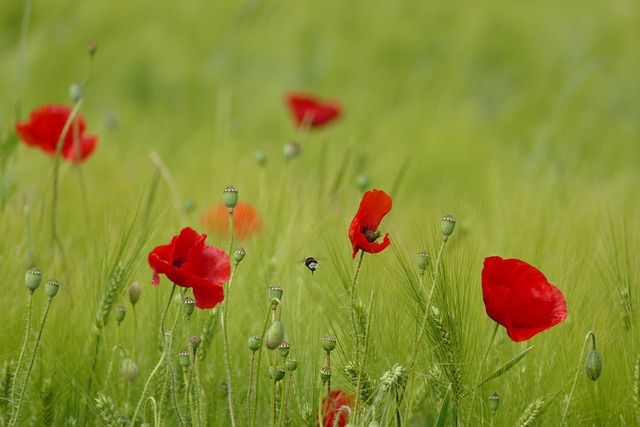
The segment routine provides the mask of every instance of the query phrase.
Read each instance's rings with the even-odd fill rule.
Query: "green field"
[[[640,54],[640,5],[630,0],[509,2],[502,0],[449,2],[333,0],[325,2],[264,1],[98,2],[3,1],[0,7],[0,268],[0,425],[175,425],[246,426],[250,358],[247,337],[261,334],[270,306],[266,288],[275,284],[285,289],[279,314],[298,369],[276,385],[278,405],[291,381],[284,426],[317,426],[322,397],[327,391],[319,375],[327,360],[320,339],[329,334],[338,340],[331,358],[331,389],[359,396],[359,410],[349,420],[363,426],[433,426],[441,415],[446,426],[629,426],[640,425],[640,254]],[[158,326],[173,287],[165,276],[155,288],[147,258],[151,249],[168,243],[186,225],[206,234],[201,218],[230,184],[238,189],[240,201],[252,203],[261,215],[262,231],[232,244],[248,253],[234,274],[231,295],[213,311],[196,309],[188,324],[180,319],[169,354],[164,350]],[[568,319],[526,342],[512,342],[501,326],[492,342],[495,323],[486,315],[481,283],[483,260],[489,255],[521,259],[538,268],[565,295]],[[80,111],[99,140],[95,153],[83,164],[60,163],[56,206],[58,245],[52,244],[53,158],[16,140],[15,125],[41,104],[69,104],[69,86],[86,78],[91,68]],[[29,299],[23,273],[33,265],[61,283],[45,324],[17,418],[13,378],[25,336]],[[394,201],[380,228],[391,237],[391,246],[378,254],[365,254],[358,276],[355,313],[350,298],[355,266],[348,231],[365,189],[384,189]],[[296,90],[341,102],[343,116],[325,127],[300,131],[293,124],[284,97]],[[267,373],[275,352],[263,348],[259,375],[253,380],[254,426],[273,425],[273,385]],[[202,328],[211,330],[191,393],[186,392],[177,358],[192,334],[207,337]],[[441,242],[440,217],[453,214],[457,225],[443,252],[430,305],[437,306],[442,317],[429,316],[414,364],[410,359],[425,310]],[[32,324],[16,384],[21,388],[46,306],[44,283],[33,295]],[[352,314],[368,328],[360,388],[345,372],[355,354]],[[604,367],[598,381],[584,375],[585,337],[593,330]],[[226,310],[234,419],[230,416],[221,314]],[[477,387],[480,380],[532,345],[525,357],[502,375]],[[421,283],[415,257],[422,250],[431,254],[431,266]],[[139,372],[131,382],[119,375],[123,359],[133,359]],[[286,160],[282,149],[289,140],[301,143],[300,156]],[[134,311],[126,291],[135,280],[143,287]],[[208,244],[229,251],[229,239],[209,231]],[[493,415],[486,399],[497,391],[500,407]],[[314,275],[303,265],[307,256],[319,259]],[[128,312],[119,327],[113,316],[116,305]],[[201,402],[192,420],[188,395]],[[389,373],[396,364],[397,382],[389,391]],[[255,161],[257,149],[268,154],[265,166]],[[98,46],[92,64],[86,48],[92,41]],[[181,310],[175,301],[166,319]],[[163,408],[154,412],[149,395]],[[196,377],[192,364],[185,376]]]

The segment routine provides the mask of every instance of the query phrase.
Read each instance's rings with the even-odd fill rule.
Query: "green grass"
[[[366,305],[375,289],[367,373],[376,382],[397,363],[406,366],[426,295],[419,286],[414,254],[426,249],[434,259],[440,242],[439,217],[453,213],[458,225],[445,250],[443,275],[435,296],[456,338],[456,360],[466,390],[471,389],[493,329],[482,302],[480,275],[484,256],[518,257],[539,268],[566,295],[568,320],[525,343],[513,343],[500,328],[483,371],[487,375],[532,344],[534,348],[512,370],[478,389],[482,402],[496,390],[502,398],[494,425],[514,425],[536,398],[545,398],[538,425],[559,425],[587,331],[595,331],[605,368],[595,384],[580,373],[567,425],[634,425],[640,421],[637,391],[639,281],[640,195],[640,95],[637,39],[640,9],[633,1],[447,2],[334,1],[322,2],[206,2],[193,0],[160,7],[153,2],[130,2],[117,5],[70,1],[33,2],[22,73],[16,84],[23,3],[6,1],[0,8],[0,137],[4,142],[14,127],[16,93],[23,120],[38,104],[68,102],[69,84],[83,79],[88,65],[85,48],[91,40],[99,45],[82,112],[100,144],[95,154],[80,168],[89,192],[89,206],[83,203],[76,166],[61,165],[59,227],[65,256],[59,256],[49,245],[52,159],[20,143],[1,173],[13,188],[0,212],[0,324],[0,366],[18,358],[25,327],[28,299],[22,275],[33,263],[62,285],[50,311],[27,394],[21,425],[81,421],[85,405],[90,404],[91,425],[111,416],[111,403],[119,414],[130,417],[148,376],[159,358],[158,324],[171,287],[166,278],[153,288],[146,254],[188,225],[203,233],[199,215],[221,199],[223,189],[231,184],[262,213],[264,231],[248,241],[235,241],[248,252],[239,268],[229,305],[229,329],[237,409],[243,408],[248,380],[247,336],[260,333],[267,308],[266,288],[276,283],[285,289],[282,314],[292,355],[301,363],[294,375],[290,425],[302,425],[305,403],[316,409],[320,395],[321,336],[334,334],[339,345],[332,357],[332,388],[355,392],[343,370],[352,357],[348,286],[355,267],[346,231],[362,197],[354,178],[361,171],[371,176],[371,186],[391,193],[394,208],[382,223],[393,244],[381,254],[364,256],[357,297]],[[85,394],[94,343],[94,320],[112,270],[119,257],[126,263],[124,290],[115,301],[130,311],[120,327],[119,342],[138,364],[138,379],[104,388],[117,326],[112,317],[104,328],[90,397]],[[340,100],[346,113],[339,122],[304,136],[302,156],[285,165],[282,144],[297,137],[283,102],[285,92],[299,89]],[[414,426],[436,422],[448,384],[436,344],[425,339],[416,365],[414,391]],[[219,384],[225,381],[221,335],[218,330],[201,370],[208,425],[231,425]],[[155,168],[149,152],[156,152],[175,181],[177,195],[161,177],[152,206],[144,206]],[[488,409],[466,398],[458,409],[462,425],[490,425]],[[259,425],[267,425],[271,399],[265,354],[261,372]],[[134,279],[144,284],[135,328],[125,289]],[[380,405],[381,425],[393,424],[393,402],[385,397]],[[46,299],[41,290],[34,297],[34,325],[38,325]],[[628,288],[631,311],[626,328],[620,291]],[[270,155],[264,171],[255,164],[254,152],[261,147]],[[321,260],[313,277],[302,262],[309,255]],[[196,310],[191,329],[199,332],[208,313]],[[188,199],[195,201],[195,211],[186,214],[175,209]],[[211,234],[208,243],[226,250],[229,243]],[[181,336],[175,354],[188,344]],[[148,207],[149,222],[140,220]]]

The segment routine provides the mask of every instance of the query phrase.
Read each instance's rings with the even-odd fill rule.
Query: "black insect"
[[[318,267],[318,262],[315,258],[311,257],[307,257],[304,262],[305,266],[310,270],[312,274],[315,272]]]

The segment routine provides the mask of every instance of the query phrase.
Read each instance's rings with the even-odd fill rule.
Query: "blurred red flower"
[[[355,396],[351,395],[347,395],[344,391],[338,390],[331,391],[331,400],[326,396],[324,396],[322,402],[323,410],[322,427],[333,427],[335,422],[336,414],[339,413],[338,426],[343,427],[349,422],[349,411],[345,409],[340,412],[340,408],[345,407],[353,408],[355,399]],[[333,399],[333,406],[331,401]],[[333,409],[335,406],[335,413]]]
[[[260,216],[258,212],[250,203],[239,201],[235,207],[233,212],[234,224],[234,236],[242,240],[245,240],[262,231],[262,224]],[[222,202],[206,211],[201,217],[201,221],[207,230],[215,234],[220,238],[229,238],[229,216],[228,209]]]
[[[525,262],[517,259],[504,259],[498,256],[485,257],[482,275],[482,283],[483,297],[487,313],[489,317],[506,328],[508,336],[515,342],[526,341],[538,333],[548,329],[566,319],[567,313],[566,303],[563,295],[559,289],[548,282],[546,278],[539,270]]]
[[[18,135],[29,146],[38,147],[46,153],[52,156],[56,154],[56,146],[61,135],[65,124],[71,115],[72,109],[64,105],[51,104],[42,106],[31,112],[29,120],[24,122],[17,122],[15,127]],[[76,163],[86,160],[95,150],[98,137],[94,135],[84,135],[86,124],[83,115],[77,114],[62,142],[61,153],[64,159]],[[74,143],[74,135],[77,135],[77,139]]]
[[[231,270],[228,255],[222,250],[206,244],[206,234],[201,235],[191,228],[187,227],[182,230],[178,236],[174,236],[169,244],[158,246],[151,251],[148,257],[148,262],[153,270],[152,284],[158,285],[160,281],[159,274],[163,274],[175,284],[182,287],[193,288],[194,297],[196,301],[195,305],[201,309],[212,308],[224,299],[223,283],[229,280]]]
[[[375,189],[369,191],[364,194],[357,212],[351,223],[349,231],[349,235],[353,248],[353,257],[354,259],[359,249],[371,253],[376,253],[380,252],[390,245],[390,240],[387,233],[380,244],[375,242],[383,235],[377,229],[383,217],[391,210],[392,204],[392,199],[384,191]]]
[[[287,95],[286,101],[292,113],[295,122],[297,126],[308,126],[312,128],[321,126],[340,117],[342,110],[341,105],[336,101],[323,101],[318,99],[312,95],[301,93],[292,93]]]

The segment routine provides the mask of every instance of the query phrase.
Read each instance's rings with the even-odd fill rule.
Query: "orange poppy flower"
[[[260,233],[262,229],[262,222],[258,211],[250,203],[239,201],[235,207],[233,216],[234,220],[234,236],[241,240],[245,240],[256,234]],[[201,220],[206,229],[220,238],[229,238],[229,218],[228,209],[222,202],[209,209],[202,215]]]

